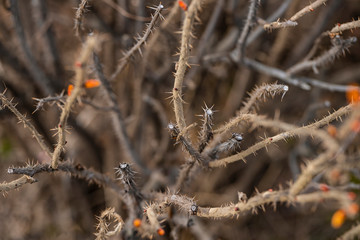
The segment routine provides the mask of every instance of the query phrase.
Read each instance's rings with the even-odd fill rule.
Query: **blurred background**
[[[154,11],[147,6],[158,6],[159,1],[136,0],[109,0],[89,1],[78,38],[74,29],[75,11],[81,2],[73,0],[1,0],[0,12],[0,89],[17,104],[18,110],[27,116],[43,136],[48,146],[54,146],[57,140],[52,129],[57,126],[60,114],[59,103],[45,104],[41,110],[34,112],[37,102],[33,99],[61,95],[74,80],[74,65],[82,46],[81,38],[91,33],[101,34],[105,37],[97,51],[106,76],[111,76],[123,54],[135,44],[134,37],[142,34]],[[122,72],[111,81],[132,147],[151,174],[147,175],[134,163],[138,188],[145,192],[164,191],[175,184],[180,167],[189,157],[180,145],[175,145],[166,128],[168,123],[175,121],[170,94],[173,88],[175,65],[180,45],[180,34],[184,13],[176,1],[164,1],[163,20],[158,21],[142,52],[135,54]],[[186,73],[183,91],[186,124],[199,122],[191,131],[192,141],[196,141],[204,105],[213,106],[215,129],[236,115],[251,89],[264,83],[285,83],[245,67],[224,61],[208,62],[205,57],[214,54],[228,52],[234,49],[247,15],[250,1],[236,0],[206,0],[198,16],[200,20],[194,23],[190,67]],[[45,173],[34,176],[39,182],[8,193],[1,197],[0,212],[0,239],[94,239],[96,217],[107,207],[115,207],[119,214],[126,218],[126,209],[116,196],[108,190],[61,172],[51,174]],[[296,139],[279,143],[248,157],[246,164],[240,161],[219,169],[194,172],[180,193],[195,198],[199,206],[218,206],[237,201],[237,191],[252,196],[256,190],[278,189],[280,184],[285,187],[296,177],[304,160],[316,157],[318,144],[308,139]],[[270,206],[256,215],[250,213],[235,219],[202,219],[193,217],[204,233],[195,235],[185,226],[181,227],[179,239],[334,239],[355,224],[355,220],[347,221],[341,229],[331,229],[330,220],[335,208],[320,204],[298,207],[280,205],[275,212]],[[331,30],[336,24],[357,20],[360,15],[359,0],[329,0],[326,4],[300,19],[296,27],[265,32],[261,26],[252,28],[260,34],[248,41],[246,56],[275,68],[286,70],[303,59],[323,32]],[[104,109],[97,109],[84,102],[78,102],[69,118],[66,151],[62,157],[115,178],[115,167],[128,160],[114,132],[103,89],[86,89],[83,98]],[[348,103],[344,92],[333,92],[314,87],[307,91],[289,84],[289,91],[281,101],[281,95],[258,105],[257,113],[299,126],[307,124]],[[27,163],[50,163],[48,158],[31,135],[8,109],[2,109],[0,113],[0,157],[1,181],[10,181],[17,178],[6,173],[9,166],[23,166]],[[319,68],[319,73],[304,71],[298,74],[334,84],[347,85],[360,82],[360,45],[356,43],[333,62]],[[267,19],[282,6],[285,12],[277,18],[288,19],[310,2],[301,0],[261,1],[258,13],[259,22]],[[265,137],[277,134],[269,129],[241,129],[244,138],[240,149],[245,149]],[[316,56],[331,48],[330,38],[326,37],[321,40]],[[359,29],[343,32],[343,37],[360,37]],[[350,148],[354,157],[359,157],[358,138]],[[87,69],[87,78],[97,78],[91,62]],[[356,176],[344,173],[342,181],[360,181]],[[182,213],[183,219],[189,219],[188,215]],[[160,239],[171,238],[167,235]]]

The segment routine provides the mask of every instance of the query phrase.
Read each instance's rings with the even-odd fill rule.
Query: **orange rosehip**
[[[179,0],[178,3],[180,7],[181,8],[185,11],[187,11],[188,7],[186,3],[183,1]]]
[[[72,91],[74,87],[74,85],[70,84],[68,87],[67,92],[68,96],[70,96]]]
[[[166,234],[165,233],[164,229],[160,228],[157,230],[158,235],[162,236]]]
[[[134,227],[138,228],[139,227],[140,227],[142,222],[140,218],[139,220],[138,218],[134,220],[133,223]]]
[[[339,210],[338,210],[334,213],[332,217],[331,222],[332,227],[336,229],[340,228],[343,224],[345,220],[346,216],[345,211],[341,209]]]
[[[87,80],[86,80],[84,84],[85,88],[94,88],[100,86],[101,82],[99,80],[95,79],[89,79]]]

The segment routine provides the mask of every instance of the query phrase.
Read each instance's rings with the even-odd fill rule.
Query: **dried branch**
[[[8,100],[4,94],[5,93],[0,93],[0,98],[2,102],[2,105],[6,107],[18,118],[19,122],[23,123],[25,128],[28,128],[33,136],[39,144],[42,150],[46,152],[46,154],[50,157],[52,157],[52,151],[46,144],[43,139],[43,137],[36,129],[32,124],[29,119],[28,119],[17,110],[15,105],[9,100]]]
[[[81,31],[83,27],[82,22],[83,22],[83,18],[85,14],[87,11],[87,9],[89,1],[87,0],[81,0],[81,1],[77,9],[75,14],[74,25],[75,32],[76,36],[80,37],[80,31]]]
[[[266,101],[267,97],[269,96],[273,97],[278,94],[282,95],[281,99],[282,99],[289,89],[289,87],[285,85],[275,84],[264,84],[264,85],[257,87],[250,93],[249,92],[250,97],[249,97],[244,105],[244,107],[240,110],[239,114],[248,113],[251,109],[252,107],[256,106],[256,104],[262,100],[262,101]]]
[[[34,57],[26,39],[25,32],[22,22],[21,22],[19,5],[17,0],[10,0],[10,8],[12,15],[15,27],[15,29],[20,41],[21,47],[24,53],[28,64],[27,68],[38,86],[45,94],[52,94],[54,91],[52,83],[42,70]]]
[[[245,159],[248,155],[252,154],[261,149],[271,144],[281,140],[285,140],[294,136],[300,135],[311,135],[311,131],[312,131],[350,112],[351,108],[349,104],[348,106],[342,108],[316,122],[303,127],[299,127],[292,130],[286,131],[272,137],[267,138],[262,141],[257,143],[243,151],[237,154],[233,155],[229,157],[210,162],[209,167],[216,167],[225,166],[230,163]],[[236,124],[235,120],[232,124]],[[262,122],[257,121],[258,124]],[[273,125],[276,125],[275,121]],[[280,128],[283,127],[279,125]]]
[[[301,62],[289,68],[286,72],[291,75],[293,75],[301,71],[312,68],[315,73],[319,72],[317,68],[321,66],[323,66],[329,63],[334,61],[334,59],[338,57],[342,54],[343,55],[345,55],[345,51],[347,51],[349,47],[350,47],[357,41],[357,37],[350,37],[352,38],[344,39],[338,38],[334,38],[332,42],[334,46],[320,56],[312,60],[309,60]]]
[[[185,13],[185,17],[182,29],[181,43],[179,60],[176,66],[176,69],[174,85],[172,92],[172,94],[174,105],[174,109],[176,120],[177,126],[181,132],[185,127],[186,129],[186,124],[184,116],[183,105],[182,92],[182,88],[185,74],[188,64],[189,53],[190,47],[190,38],[192,34],[191,32],[193,25],[194,20],[197,13],[200,8],[201,0],[193,0]]]
[[[205,108],[203,108],[203,112],[204,111],[202,122],[203,121],[202,127],[200,132],[199,141],[200,143],[198,148],[198,152],[201,153],[207,145],[212,138],[213,137],[212,128],[213,123],[212,122],[214,111],[213,112],[212,107],[210,108],[208,108],[205,104]]]
[[[290,18],[290,21],[295,21],[302,17],[303,16],[309,13],[314,11],[314,10],[322,5],[326,5],[324,4],[328,1],[326,0],[316,0],[316,1],[310,4],[299,11]]]
[[[120,233],[120,232],[124,226],[124,222],[121,216],[117,213],[116,213],[114,208],[107,208],[109,209],[105,209],[97,219],[99,222],[96,227],[97,231],[95,234],[96,238],[96,240],[104,240],[110,237]],[[109,229],[110,224],[114,224],[113,230],[111,232]]]
[[[52,166],[55,170],[57,168],[60,155],[63,152],[65,144],[65,133],[67,122],[68,117],[71,111],[71,109],[77,98],[80,94],[85,77],[85,66],[90,56],[96,45],[98,40],[95,36],[89,36],[80,54],[80,56],[76,65],[76,70],[75,68],[76,75],[75,79],[74,88],[71,94],[67,99],[61,113],[59,123],[57,127],[58,141],[55,149],[52,156]]]
[[[312,86],[331,91],[346,92],[348,91],[348,86],[339,85],[326,82],[320,81],[316,79],[305,77],[295,77],[290,76],[285,72],[277,68],[270,67],[254,60],[249,59],[244,57],[244,64],[249,67],[259,72],[279,79],[287,83],[292,85],[297,86],[304,90],[310,90]]]
[[[164,8],[164,7],[161,3],[155,8],[151,8],[156,11],[152,17],[151,21],[147,26],[142,37],[138,37],[136,44],[128,51],[124,54],[124,56],[120,59],[119,64],[116,69],[114,73],[111,75],[110,80],[111,81],[116,78],[117,75],[120,74],[130,59],[130,58],[137,50],[141,54],[142,54],[141,49],[141,47],[146,41],[150,35],[150,34],[155,27],[156,22],[159,18],[163,19],[163,15],[162,17],[161,12]]]
[[[248,199],[244,193],[238,192],[238,201],[235,205],[234,203],[229,203],[221,207],[204,207],[198,206],[194,200],[185,196],[177,195],[174,194],[166,197],[165,195],[163,205],[167,205],[171,204],[179,207],[181,211],[193,215],[197,215],[198,217],[211,218],[229,218],[238,217],[250,211],[253,213],[257,213],[259,208],[265,210],[265,205],[272,205],[275,210],[278,203],[296,204],[300,204],[302,205],[312,203],[317,203],[320,201],[335,200],[338,206],[346,208],[353,202],[348,197],[346,192],[335,190],[324,192],[321,191],[298,195],[296,198],[288,194],[288,190],[283,190],[275,191],[272,190],[259,193]]]
[[[13,181],[6,183],[7,182],[0,183],[0,193],[2,193],[4,194],[9,191],[12,190],[19,188],[24,185],[29,183],[31,184],[35,182],[37,182],[37,180],[29,176],[23,176]]]
[[[253,27],[256,22],[257,8],[258,10],[259,4],[259,0],[251,0],[251,1],[245,25],[237,42],[236,48],[236,52],[238,61],[242,62],[245,56],[245,49],[248,36]]]
[[[114,191],[121,200],[123,200],[124,191],[114,180],[107,176],[101,173],[86,168],[80,164],[75,165],[71,163],[65,162],[59,164],[57,169],[52,168],[50,164],[44,164],[28,165],[24,167],[12,167],[8,168],[8,174],[21,174],[26,175],[32,177],[37,174],[44,172],[52,173],[53,172],[60,171],[71,174],[71,176],[86,180],[90,183],[95,183],[100,186],[107,187]]]
[[[318,0],[314,2],[305,7],[292,16],[289,20],[282,22],[278,21],[267,24],[264,25],[264,29],[267,30],[271,30],[275,29],[288,27],[292,26],[297,26],[297,20],[307,14],[314,11],[315,9],[324,4],[324,6],[327,1],[328,0]]]
[[[97,54],[94,53],[93,56],[96,72],[102,84],[101,84],[104,88],[107,95],[107,99],[108,103],[113,110],[111,113],[111,117],[114,129],[119,142],[120,146],[125,152],[130,161],[136,164],[146,173],[148,172],[147,168],[143,163],[131,144],[130,140],[126,131],[125,125],[123,119],[122,114],[117,102],[117,98],[109,82],[105,76],[103,72],[101,64]]]
[[[205,157],[201,155],[199,151],[196,150],[184,135],[184,133],[182,132],[180,132],[179,128],[173,124],[169,123],[171,124],[168,124],[168,128],[173,139],[176,139],[177,142],[181,142],[184,147],[193,159],[199,163],[201,165],[203,165],[207,163],[208,161]]]
[[[333,34],[340,33],[341,33],[346,30],[350,30],[352,29],[359,28],[360,26],[360,20],[356,20],[356,21],[349,22],[341,24],[338,24],[334,27],[333,27],[329,33],[330,36],[333,36]]]
[[[356,239],[356,237],[360,236],[360,224],[357,224],[357,225],[353,227],[349,230],[347,231],[339,237],[338,236],[337,240],[351,240]]]

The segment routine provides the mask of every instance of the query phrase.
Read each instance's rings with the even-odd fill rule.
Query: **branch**
[[[49,157],[52,157],[52,151],[45,143],[43,139],[43,137],[36,129],[32,124],[29,119],[28,119],[18,111],[13,103],[7,99],[4,93],[0,93],[0,98],[2,102],[2,105],[8,108],[10,111],[14,113],[14,115],[18,118],[19,122],[21,122],[23,123],[25,128],[28,128],[33,136],[39,144],[42,150],[46,152]]]
[[[82,87],[83,82],[85,78],[85,66],[91,54],[97,43],[97,37],[88,37],[88,38],[83,48],[79,58],[75,65],[76,65],[76,71],[75,69],[76,74],[75,79],[74,88],[70,96],[68,97],[62,110],[59,123],[57,127],[58,141],[52,157],[52,167],[56,169],[57,168],[60,155],[63,152],[65,144],[65,131],[68,117],[71,111],[71,109],[77,98],[80,94]]]
[[[114,180],[107,176],[101,173],[86,168],[80,164],[74,165],[67,162],[63,163],[59,163],[57,170],[53,168],[48,164],[44,164],[28,165],[24,167],[12,167],[8,168],[8,174],[22,174],[27,176],[32,177],[37,174],[44,172],[52,173],[57,171],[61,171],[70,174],[71,176],[86,180],[90,183],[95,183],[99,185],[99,186],[108,187],[115,192],[120,199],[123,200],[124,191]]]
[[[98,56],[94,52],[93,56],[96,72],[102,84],[101,84],[104,88],[108,97],[107,96],[107,100],[110,106],[113,110],[111,113],[111,117],[114,129],[120,145],[121,144],[120,148],[124,149],[125,153],[130,161],[138,165],[144,172],[148,171],[138,155],[131,144],[126,130],[121,111],[118,105],[116,95],[111,87],[110,83],[105,76]]]
[[[103,240],[120,233],[120,232],[124,226],[124,222],[121,216],[117,213],[116,213],[114,208],[108,208],[101,212],[101,214],[97,219],[99,222],[96,227],[97,231],[95,234],[96,238],[96,240]],[[113,229],[112,231],[108,230],[110,225],[113,225]],[[113,221],[110,220],[113,219]]]
[[[291,26],[297,26],[297,24],[296,20],[297,20],[308,13],[313,12],[315,9],[324,4],[324,6],[327,1],[328,0],[318,0],[305,7],[292,16],[289,20],[282,22],[278,21],[263,25],[265,30],[270,30],[274,29],[283,28]]]
[[[19,188],[24,185],[28,183],[33,184],[31,183],[37,182],[37,180],[29,176],[23,176],[15,180],[8,183],[5,182],[1,183],[0,184],[0,193],[4,193],[3,194],[11,190],[13,190]]]
[[[245,55],[245,50],[247,39],[251,30],[252,30],[253,26],[256,21],[257,9],[259,6],[259,0],[251,0],[250,6],[245,25],[238,40],[236,47],[236,52],[234,53],[238,54],[237,60],[238,58],[240,62],[242,62]]]
[[[88,0],[81,0],[81,1],[76,11],[74,22],[75,35],[78,37],[80,36],[80,30],[82,30],[82,27],[83,17],[87,10],[88,4],[89,3]]]
[[[335,58],[340,56],[341,54],[345,55],[345,51],[350,47],[357,41],[357,37],[351,37],[347,39],[335,38],[332,40],[334,46],[320,56],[312,60],[308,60],[303,62],[301,62],[289,68],[286,72],[291,75],[295,74],[301,71],[312,68],[315,73],[319,73],[317,67],[322,66],[334,61]]]
[[[141,55],[142,54],[141,49],[141,47],[146,41],[150,35],[150,34],[154,28],[156,23],[158,19],[159,18],[163,19],[163,15],[162,17],[161,12],[162,11],[164,7],[161,3],[155,8],[151,8],[156,11],[155,12],[150,23],[148,24],[146,29],[142,37],[138,37],[136,44],[128,51],[124,54],[124,56],[120,59],[119,64],[117,68],[110,78],[110,81],[114,79],[119,74],[120,74],[128,62],[131,56],[137,51],[139,51]]]
[[[201,0],[193,0],[185,13],[185,18],[184,20],[181,41],[180,53],[179,60],[176,66],[176,69],[174,85],[172,92],[173,99],[174,103],[174,109],[176,120],[177,125],[180,131],[181,132],[186,126],[184,115],[183,107],[182,90],[185,72],[187,68],[188,64],[189,53],[190,47],[190,38],[192,34],[191,31],[195,17],[199,9],[201,4]]]
[[[354,21],[341,24],[337,24],[336,26],[332,28],[330,32],[329,33],[331,37],[333,35],[331,34],[341,33],[346,30],[350,30],[352,29],[359,28],[360,26],[360,20],[356,20],[358,21]]]
[[[294,136],[299,135],[312,135],[310,130],[314,130],[322,126],[327,124],[333,120],[338,118],[350,112],[352,106],[348,105],[348,106],[341,108],[333,113],[314,123],[303,127],[299,127],[292,130],[286,131],[272,137],[267,138],[262,141],[257,143],[245,150],[239,153],[226,158],[220,159],[209,163],[209,167],[216,167],[225,166],[226,164],[234,162],[245,159],[249,155],[269,145],[281,140],[285,140]],[[230,124],[238,124],[235,120]],[[261,124],[261,120],[257,123]],[[283,127],[279,125],[280,128]],[[250,119],[251,121],[251,116]]]

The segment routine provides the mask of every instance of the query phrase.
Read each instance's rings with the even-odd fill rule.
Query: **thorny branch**
[[[96,46],[98,39],[94,36],[88,38],[78,60],[76,68],[76,75],[75,79],[74,88],[71,95],[67,99],[61,113],[60,120],[57,127],[58,141],[55,149],[52,156],[52,167],[56,169],[57,168],[60,155],[64,150],[65,142],[66,144],[65,138],[65,134],[67,122],[68,117],[71,111],[71,109],[77,98],[81,94],[82,84],[84,82],[85,76],[85,69],[86,63],[91,55],[92,52]]]

